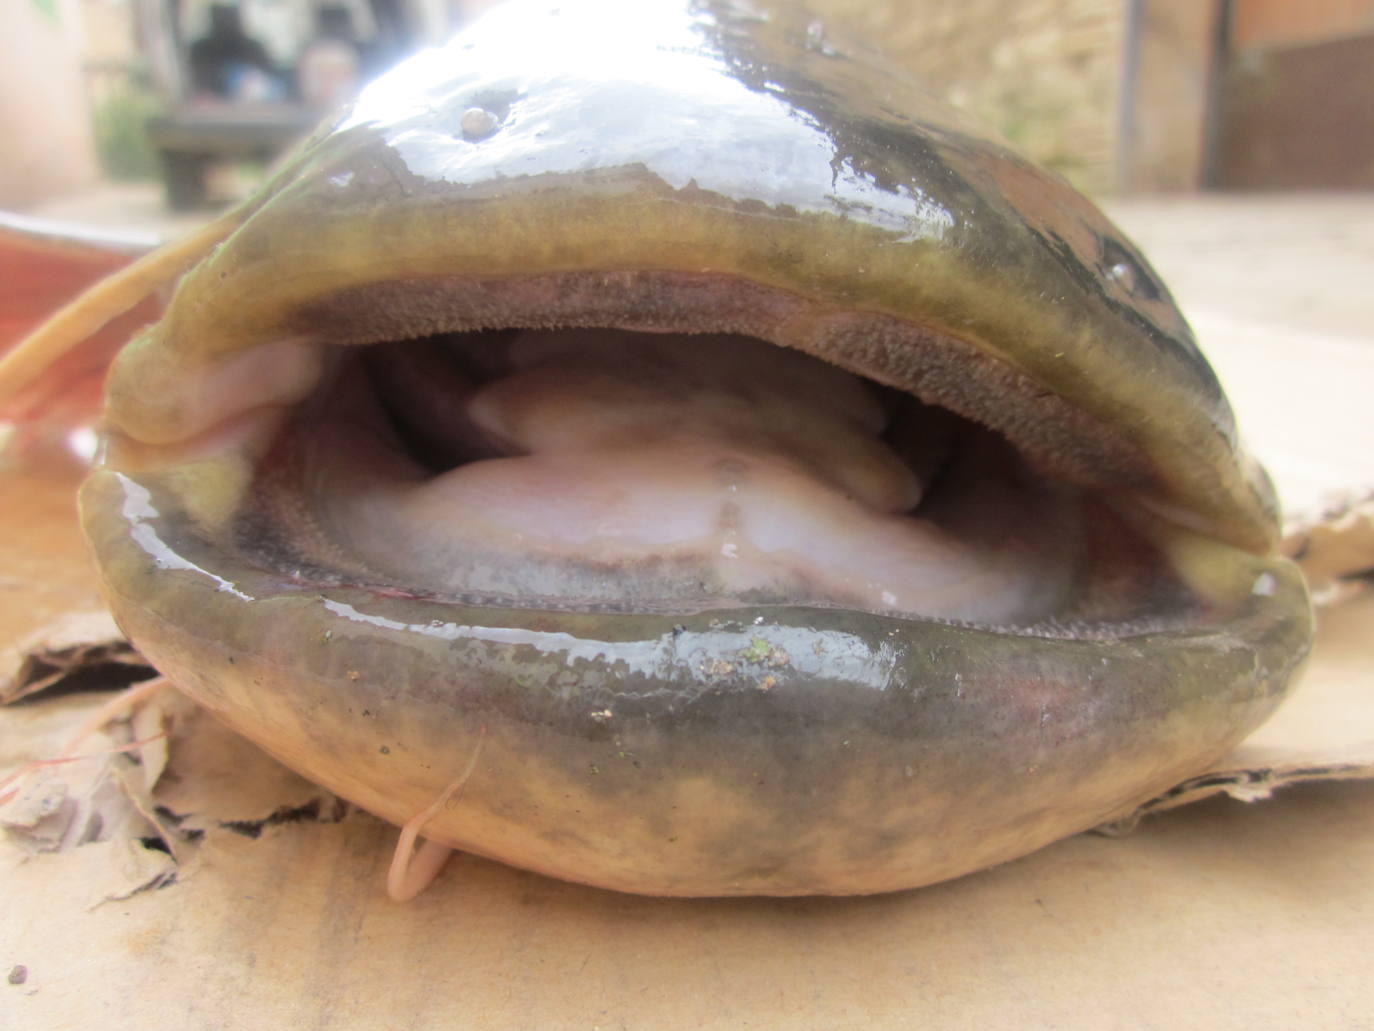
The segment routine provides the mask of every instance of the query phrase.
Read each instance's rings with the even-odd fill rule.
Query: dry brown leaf
[[[148,665],[123,635],[108,612],[102,609],[65,612],[16,642],[0,648],[0,704],[6,704],[39,692],[81,671],[108,665],[144,666]]]

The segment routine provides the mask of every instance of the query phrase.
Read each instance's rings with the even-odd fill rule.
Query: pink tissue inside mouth
[[[901,406],[869,381],[806,355],[747,337],[598,330],[516,332],[465,354],[460,343],[385,345],[406,357],[382,376],[366,376],[363,363],[349,358],[310,430],[293,439],[306,499],[289,507],[294,530],[322,553],[343,554],[372,576],[443,594],[514,594],[580,603],[696,606],[765,601],[830,605],[986,622],[1033,620],[1055,609],[1071,586],[1077,566],[1076,507],[1008,459],[1006,447],[987,434],[972,441],[952,438],[945,421],[914,402]]]

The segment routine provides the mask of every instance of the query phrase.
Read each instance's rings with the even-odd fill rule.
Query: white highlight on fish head
[[[956,226],[956,215],[919,189],[902,183],[888,190],[859,168],[811,114],[793,104],[780,84],[757,90],[739,79],[711,39],[709,15],[688,10],[675,0],[604,0],[550,4],[514,1],[490,10],[444,47],[418,53],[366,87],[338,131],[364,126],[379,129],[410,171],[421,178],[466,185],[534,174],[565,174],[641,165],[675,189],[751,197],[777,207],[822,212],[896,232],[900,243],[941,241]],[[482,98],[510,98],[510,112],[498,119]]]
[[[481,107],[470,107],[464,111],[460,118],[460,127],[464,135],[469,138],[478,139],[486,137],[493,133],[499,126],[499,119],[495,114]]]

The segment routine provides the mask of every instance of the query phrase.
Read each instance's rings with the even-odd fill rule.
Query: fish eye
[[[1121,242],[1106,236],[1101,238],[1101,254],[1099,268],[1102,275],[1132,297],[1147,300],[1155,300],[1161,296],[1159,287],[1137,259],[1132,256]]]

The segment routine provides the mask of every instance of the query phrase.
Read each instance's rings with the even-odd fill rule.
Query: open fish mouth
[[[163,320],[121,352],[109,375],[105,461],[83,488],[83,515],[117,618],[157,667],[225,720],[309,777],[397,824],[428,807],[481,748],[461,803],[433,815],[426,837],[535,870],[620,890],[686,895],[857,893],[912,887],[988,866],[1123,813],[1213,761],[1272,711],[1306,652],[1312,628],[1298,572],[1273,554],[1273,502],[1262,473],[1240,452],[1225,401],[1166,292],[1128,242],[1072,190],[932,109],[896,114],[890,73],[845,59],[806,22],[712,5],[620,11],[615,66],[599,61],[608,23],[587,12],[500,11],[436,56],[421,56],[375,84],[343,123],[308,147],[239,218],[237,229],[184,278]]]
[[[1206,603],[1114,498],[1142,463],[1111,430],[920,324],[860,312],[818,312],[803,298],[724,276],[640,271],[501,280],[450,279],[384,282],[310,303],[287,321],[338,331],[257,343],[178,379],[147,403],[141,368],[116,367],[115,390],[132,375],[140,384],[132,415],[115,408],[109,463],[161,481],[197,477],[191,513],[236,559],[315,585],[353,585],[451,603],[561,610],[679,614],[760,605],[824,606],[1077,636],[1178,627],[1200,617]],[[881,367],[861,374],[878,347],[912,363],[914,386]]]

